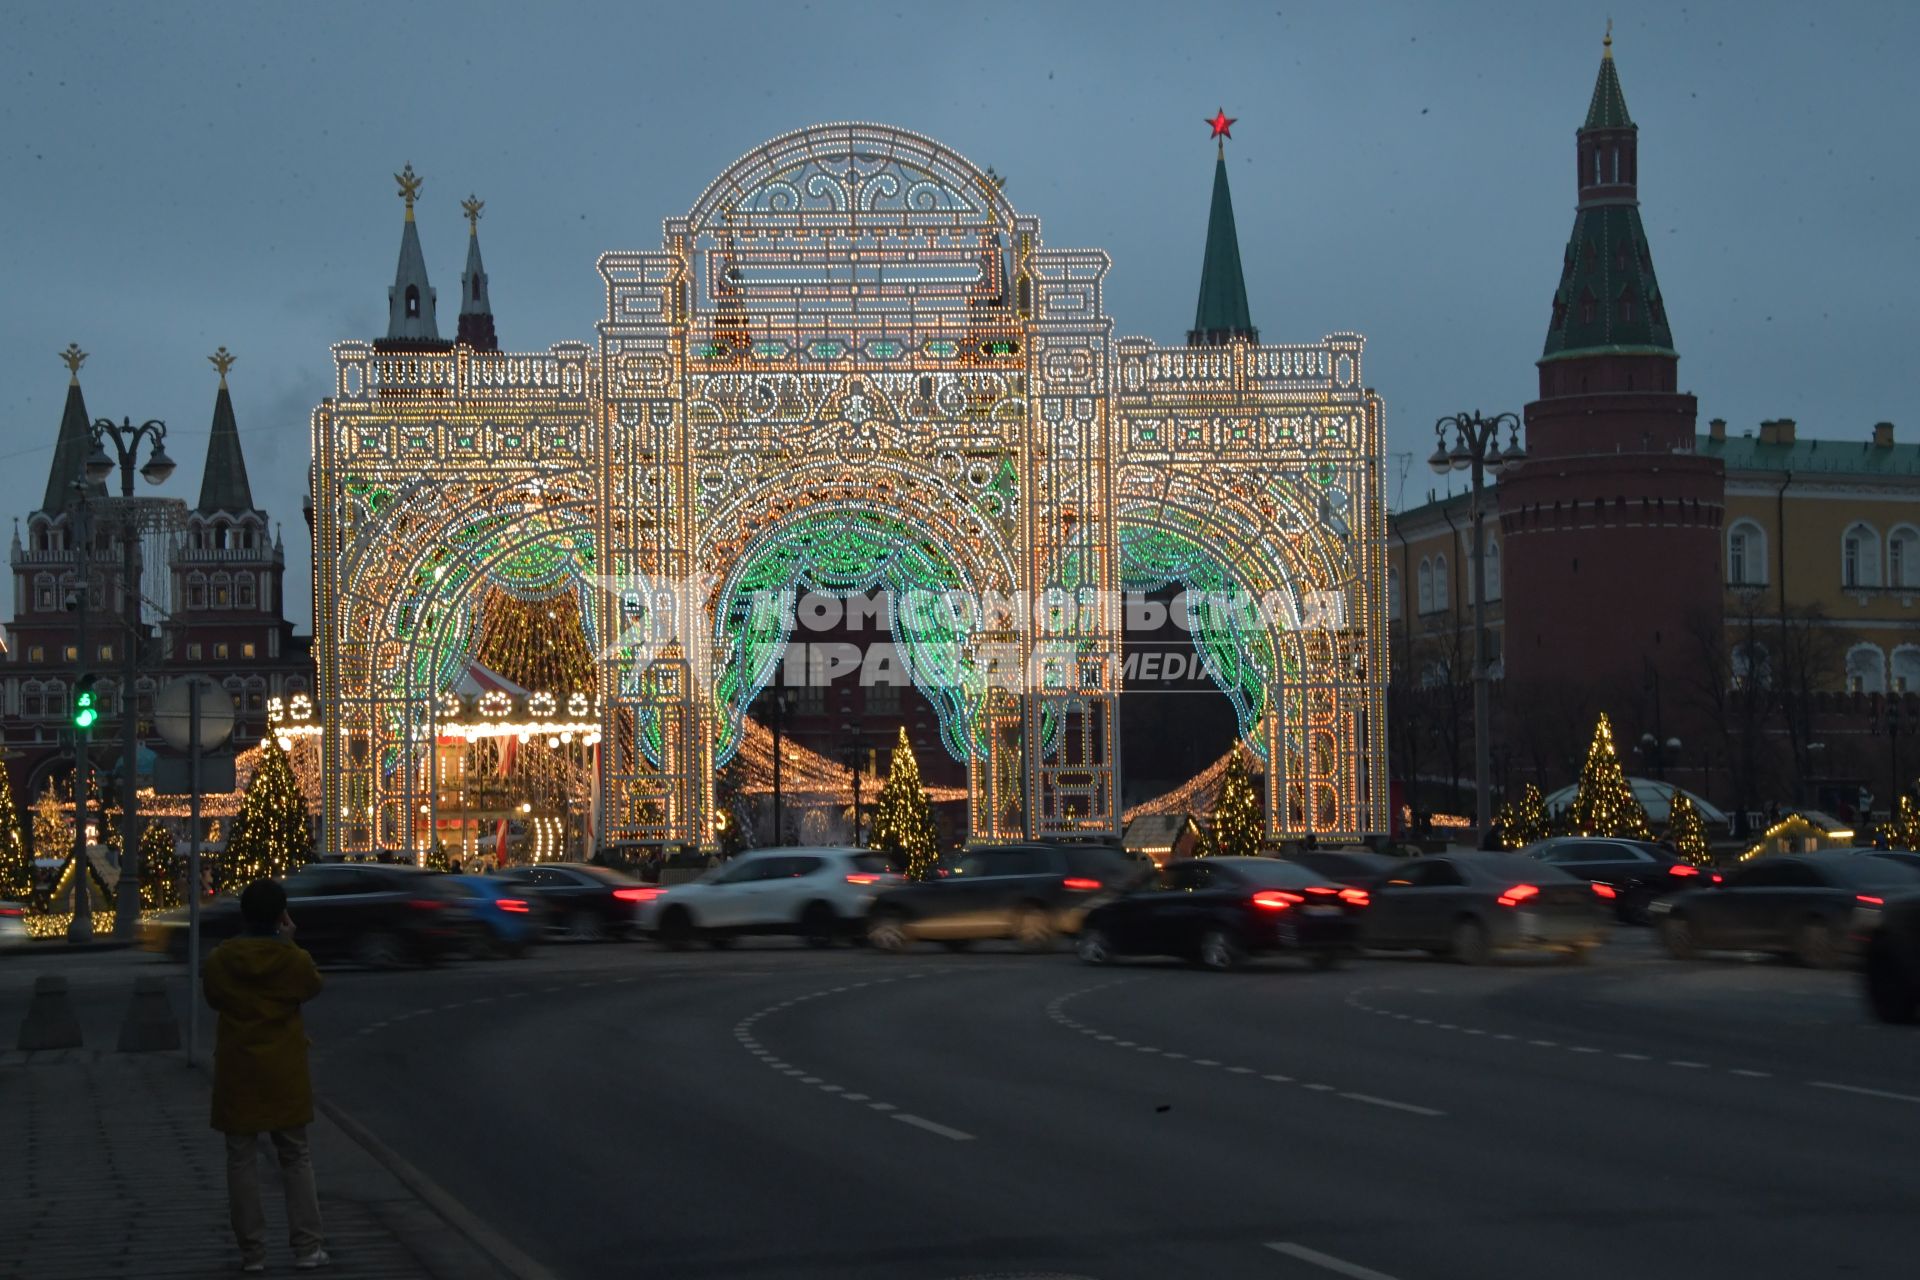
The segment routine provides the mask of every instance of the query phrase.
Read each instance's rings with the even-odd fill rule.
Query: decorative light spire
[[[208,357],[209,361],[216,369],[219,375],[221,389],[225,389],[227,385],[227,374],[238,358],[232,355],[222,344],[214,354]]]

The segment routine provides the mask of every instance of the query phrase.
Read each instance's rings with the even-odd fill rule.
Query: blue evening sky
[[[1881,418],[1920,438],[1908,351],[1920,275],[1910,62],[1920,42],[1920,6],[1909,3],[1296,3],[810,3],[110,4],[14,0],[0,23],[0,511],[23,514],[40,502],[67,377],[55,355],[72,340],[93,354],[82,378],[92,414],[167,419],[180,470],[164,491],[195,499],[216,380],[204,357],[222,343],[240,356],[231,380],[256,499],[287,525],[290,600],[306,626],[308,545],[301,520],[311,407],[329,389],[331,341],[382,333],[402,214],[390,174],[410,160],[426,181],[419,218],[445,336],[451,336],[467,236],[457,201],[473,190],[488,202],[481,232],[502,345],[525,350],[591,336],[602,300],[593,261],[603,249],[657,247],[661,218],[686,211],[710,179],[756,142],[807,123],[854,118],[913,127],[1006,174],[1013,204],[1040,217],[1049,244],[1104,247],[1114,259],[1106,301],[1120,331],[1177,343],[1193,317],[1214,154],[1202,120],[1220,106],[1239,119],[1228,153],[1254,322],[1274,342],[1354,328],[1368,336],[1368,377],[1389,408],[1388,501],[1411,506],[1434,482],[1423,466],[1435,417],[1467,408],[1518,410],[1528,398],[1575,195],[1572,133],[1584,116],[1610,11],[1620,75],[1641,135],[1642,208],[1682,359],[1680,383],[1737,430],[1784,415],[1818,436],[1860,441]]]

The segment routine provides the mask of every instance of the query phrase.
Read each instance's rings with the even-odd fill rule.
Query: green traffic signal
[[[80,729],[91,729],[100,716],[95,703],[95,693],[90,689],[83,689],[77,692],[74,719],[75,726]]]

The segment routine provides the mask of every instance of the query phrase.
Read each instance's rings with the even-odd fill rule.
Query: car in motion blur
[[[1349,887],[1366,888],[1387,877],[1406,861],[1399,857],[1363,850],[1303,850],[1285,855],[1286,859],[1315,871],[1324,879]]]
[[[636,938],[641,907],[664,890],[618,871],[587,863],[550,862],[502,868],[494,876],[537,897],[543,905],[549,933],[583,943]]]
[[[1125,956],[1179,956],[1218,971],[1234,969],[1253,956],[1277,953],[1305,954],[1318,967],[1332,967],[1355,948],[1359,918],[1370,898],[1366,889],[1344,885],[1293,861],[1255,857],[1217,857],[1170,861],[1153,881],[1089,910],[1075,942],[1080,960],[1099,966]]]
[[[1853,916],[1860,907],[1881,907],[1890,895],[1920,890],[1920,869],[1888,859],[1835,850],[1797,854],[1761,855],[1728,872],[1723,883],[1656,903],[1653,909],[1665,950],[1675,959],[1691,959],[1708,950],[1763,951],[1789,956],[1810,968],[1831,968],[1850,961],[1857,952]]]
[[[796,935],[818,948],[857,934],[878,891],[901,882],[884,857],[858,848],[782,848],[745,852],[694,881],[662,889],[640,906],[639,928],[670,948],[682,948],[699,938],[719,947],[742,935]]]
[[[1622,922],[1648,923],[1650,904],[1660,898],[1715,882],[1719,873],[1692,865],[1671,850],[1650,842],[1609,837],[1572,836],[1551,838],[1529,845],[1520,852],[1583,880],[1608,885],[1613,891],[1612,903],[1617,916]]]
[[[31,940],[24,921],[25,909],[21,903],[9,901],[0,901],[0,949],[24,945]]]
[[[499,877],[456,874],[446,877],[446,887],[451,895],[462,901],[474,926],[469,932],[470,952],[477,957],[520,957],[545,933],[548,908],[544,900]]]
[[[1371,889],[1371,904],[1362,917],[1361,945],[1380,949],[1419,949],[1466,964],[1483,964],[1498,954],[1531,950],[1553,951],[1579,963],[1607,938],[1612,890],[1531,858],[1512,853],[1455,853],[1408,860]]]
[[[958,951],[980,939],[1011,939],[1030,952],[1050,949],[1061,934],[1076,934],[1087,912],[1151,873],[1151,867],[1112,847],[1091,845],[1010,844],[970,847],[952,863],[941,866],[931,880],[901,883],[878,894],[867,917],[867,940],[879,950],[903,951],[918,939],[936,940]]]
[[[1883,1023],[1906,1025],[1920,1024],[1920,892],[1910,892],[1886,896],[1885,902],[1855,912],[1855,929],[1861,936],[1863,978],[1868,1005],[1875,1017]]]
[[[405,964],[430,964],[469,950],[475,924],[463,900],[450,892],[446,875],[403,864],[330,862],[309,864],[286,877],[287,910],[296,927],[298,943],[322,963],[346,961],[370,968],[390,968]],[[178,960],[186,959],[189,927],[187,908],[179,908],[142,921],[140,946]],[[201,913],[202,944],[205,948],[239,933],[242,927],[237,898],[223,896],[203,905]]]

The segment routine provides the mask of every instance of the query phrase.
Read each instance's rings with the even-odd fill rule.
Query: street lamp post
[[[87,831],[91,792],[90,756],[92,717],[82,713],[81,701],[88,686],[86,650],[89,642],[89,603],[92,549],[91,511],[87,484],[77,480],[72,484],[78,496],[73,504],[70,531],[76,548],[80,570],[77,576],[76,625],[73,732],[75,752],[73,778],[75,825],[73,856],[73,908],[67,934],[69,942],[90,942],[94,931],[91,897],[87,880],[89,869]]]
[[[851,735],[851,744],[843,748],[842,761],[849,767],[852,777],[853,801],[853,821],[851,843],[856,846],[861,844],[862,808],[862,769],[864,758],[864,750],[860,745],[857,731],[843,726]]]
[[[121,871],[116,891],[114,937],[128,941],[134,936],[139,917],[141,872],[137,804],[138,709],[137,686],[142,629],[140,617],[138,522],[133,501],[137,453],[142,439],[149,441],[148,461],[137,470],[149,484],[161,485],[176,468],[163,446],[167,428],[161,420],[148,420],[136,428],[128,417],[118,425],[104,417],[92,424],[93,449],[83,466],[88,483],[103,483],[117,465],[121,477],[122,519],[121,609],[123,653],[119,708],[122,754],[122,832]],[[115,456],[109,457],[104,446],[111,440]]]
[[[782,763],[783,749],[782,738],[784,723],[790,704],[790,698],[783,688],[776,691],[772,699],[770,709],[772,722],[773,758],[773,830],[770,844],[775,847],[784,845],[783,826]]]
[[[1435,425],[1437,444],[1428,464],[1437,474],[1471,470],[1474,614],[1473,657],[1476,800],[1476,827],[1483,840],[1491,824],[1490,769],[1490,696],[1486,655],[1483,490],[1486,475],[1522,461],[1527,457],[1519,441],[1520,417],[1510,412],[1486,417],[1476,411],[1443,417]],[[1503,426],[1508,430],[1508,447],[1503,453],[1496,437]],[[1450,427],[1455,441],[1449,450],[1445,438]]]

